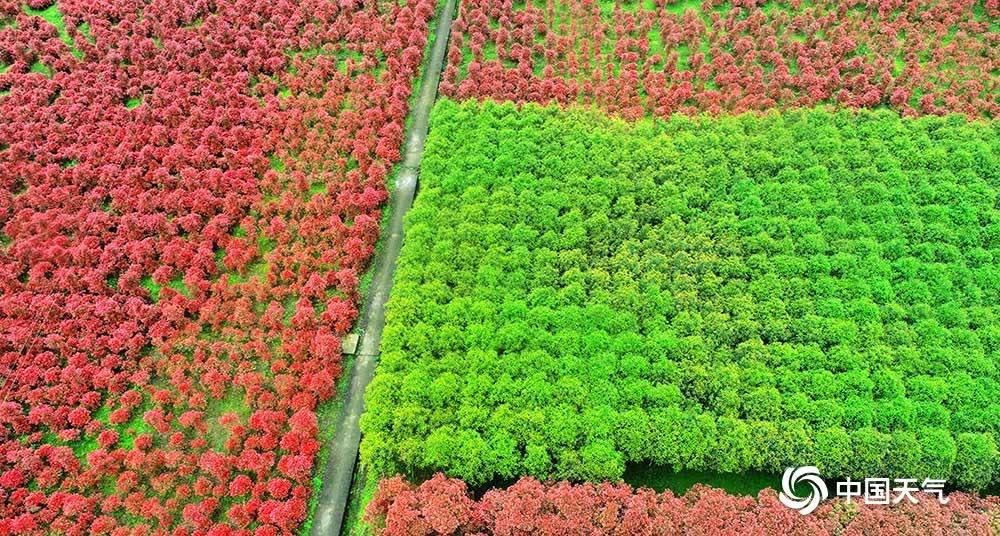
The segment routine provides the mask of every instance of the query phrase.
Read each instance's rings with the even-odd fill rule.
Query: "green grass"
[[[899,76],[905,70],[906,64],[905,60],[904,60],[898,56],[894,58],[894,65],[893,76]]]
[[[52,78],[52,70],[47,66],[40,61],[35,61],[37,62],[33,63],[29,72],[41,74],[47,78]]]
[[[958,26],[953,26],[949,28],[948,32],[942,40],[941,42],[941,46],[945,46],[949,44],[954,40],[958,30]]]
[[[54,3],[50,6],[42,10],[35,10],[25,4],[24,10],[28,15],[37,16],[42,18],[55,27],[58,31],[61,39],[68,45],[72,46],[72,41],[66,30],[64,19],[62,14],[58,7],[58,3]]]
[[[97,438],[98,434],[94,434],[84,436],[80,439],[70,444],[77,458],[85,462],[87,454],[98,448]],[[111,410],[110,405],[105,404],[93,415],[93,419],[108,426],[108,421]]]
[[[770,1],[759,7],[762,11],[770,16],[776,11],[787,10],[787,8],[783,6],[779,6],[779,2]]]
[[[311,483],[312,489],[307,509],[307,517],[299,531],[300,536],[306,536],[310,533],[314,520],[315,510],[319,501],[323,478],[329,458],[329,452],[339,419],[343,410],[344,402],[344,395],[349,387],[350,373],[353,367],[354,361],[354,356],[345,356],[342,374],[337,383],[337,395],[329,400],[320,404],[317,410],[317,415],[319,427],[318,439],[322,446],[320,451],[317,455],[317,462]]]
[[[111,402],[109,401],[92,415],[93,419],[103,424],[102,429],[110,429],[119,433],[119,440],[116,447],[128,450],[133,448],[135,438],[144,433],[155,435],[155,430],[143,421],[143,414],[153,407],[148,401],[133,411],[132,417],[128,422],[118,425],[113,425],[108,422],[111,411]],[[98,439],[99,433],[86,434],[73,441],[61,441],[53,431],[48,431],[43,433],[42,443],[70,447],[76,457],[82,464],[87,465],[87,455],[99,448]]]
[[[104,404],[93,416],[94,420],[107,424],[111,411],[110,406]]]
[[[224,250],[218,250],[216,260],[221,273],[226,276],[226,283],[234,286],[246,283],[252,278],[256,278],[263,283],[267,283],[267,276],[270,270],[270,266],[267,260],[262,257],[274,250],[277,242],[261,234],[257,237],[258,259],[248,265],[243,274],[226,270],[223,261],[225,254]],[[243,238],[248,235],[241,225],[232,230],[231,235],[236,238]],[[262,310],[267,305],[258,303],[254,305]]]
[[[290,325],[291,319],[295,313],[296,304],[298,300],[298,295],[289,295],[282,301],[284,312],[283,321],[285,325]]]
[[[690,47],[685,44],[681,44],[676,47],[678,54],[678,58],[676,68],[679,70],[690,70],[690,66],[689,59],[691,54]]]
[[[496,43],[491,41],[483,44],[483,57],[485,61],[497,60],[498,58]]]
[[[217,451],[226,451],[225,446],[230,434],[229,429],[218,422],[219,418],[228,413],[236,413],[240,418],[240,423],[245,423],[250,415],[250,408],[245,404],[242,389],[231,386],[221,399],[212,398],[209,402],[205,417],[208,430],[206,437],[210,446]]]
[[[699,0],[680,0],[673,3],[668,3],[664,9],[665,11],[679,16],[689,9],[701,13],[701,6],[702,2]]]
[[[310,187],[308,191],[308,197],[311,198],[317,195],[324,194],[328,192],[327,186],[325,182],[315,182],[310,184]]]
[[[247,272],[251,277],[255,277],[263,281],[267,281],[267,276],[270,270],[269,264],[266,261],[263,260],[256,262],[249,265]]]
[[[83,21],[78,28],[79,32],[83,35],[86,40],[92,44],[96,42],[94,38],[91,36],[89,23]]]
[[[718,473],[695,471],[674,472],[670,469],[653,466],[639,465],[628,466],[623,478],[625,482],[636,488],[645,487],[660,492],[669,489],[677,495],[683,494],[696,484],[702,484],[721,489],[736,495],[756,496],[763,488],[780,488],[781,476],[761,472],[751,471],[736,474]]]
[[[168,283],[168,287],[176,291],[189,299],[192,295],[179,275]]]
[[[151,402],[146,401],[143,405],[133,411],[131,420],[115,427],[119,434],[119,446],[126,451],[133,449],[136,438],[143,434],[149,434],[156,438],[156,430],[146,423],[142,415],[147,411],[153,408]]]
[[[164,287],[153,281],[152,277],[147,275],[140,282],[141,286],[147,289],[154,304],[159,301],[163,288]],[[169,282],[166,286],[176,291],[189,299],[192,295],[185,285],[181,276],[177,276]]]
[[[338,53],[338,69],[348,75],[347,62],[348,59],[353,59],[356,64],[361,62],[363,58],[362,54],[353,50],[348,50]]]
[[[356,476],[356,480],[353,484],[351,498],[345,516],[344,526],[348,536],[370,536],[374,533],[373,528],[363,520],[364,509],[371,500],[377,490],[378,479],[366,470],[363,464],[359,463],[359,468]],[[357,480],[358,475],[364,476],[361,480]]]
[[[89,443],[93,442],[93,448],[96,449],[96,438],[90,438],[83,436],[79,439],[72,441],[64,441],[60,439],[57,434],[50,430],[42,433],[42,437],[41,444],[70,447],[76,457],[82,464],[86,465],[86,454],[90,451],[86,449]],[[30,484],[35,486],[35,481]]]
[[[649,42],[649,51],[650,55],[654,55],[658,54],[662,56],[665,55],[665,49],[660,30],[657,28],[653,28],[648,31],[647,37]]]
[[[143,103],[144,99],[142,98],[129,98],[125,103],[126,108],[130,110],[135,108],[139,106]]]
[[[306,61],[322,56],[332,57],[336,58],[338,69],[345,74],[349,74],[347,67],[347,60],[353,60],[355,64],[359,64],[364,58],[362,53],[354,49],[342,48],[340,44],[332,45],[328,43],[321,46],[303,50],[286,50],[285,55],[291,60],[299,59]],[[380,55],[378,59],[384,59]],[[290,69],[291,73],[295,69]]]
[[[285,168],[284,162],[279,158],[273,154],[269,156],[270,168],[275,171],[279,173],[283,172]]]
[[[37,16],[42,18],[57,29],[60,38],[71,50],[74,56],[82,59],[83,53],[76,49],[72,38],[67,31],[63,15],[59,9],[57,3],[54,3],[44,10],[37,10],[33,9],[28,6],[24,6],[24,10],[28,15]]]
[[[246,283],[252,278],[256,278],[260,281],[266,283],[269,270],[269,265],[265,260],[260,260],[249,264],[245,274],[233,273],[228,273],[227,284],[234,286]]]
[[[258,237],[258,250],[262,256],[263,255],[270,252],[274,250],[276,246],[276,241],[262,235]]]

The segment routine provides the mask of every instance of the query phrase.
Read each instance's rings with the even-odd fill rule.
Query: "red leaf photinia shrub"
[[[462,481],[439,474],[417,486],[398,477],[382,480],[375,495],[365,510],[365,519],[382,535],[492,534],[496,535],[535,534],[567,535],[586,534],[654,535],[659,534],[711,535],[718,534],[860,534],[873,535],[918,534],[993,534],[1000,511],[1000,498],[985,498],[963,493],[951,493],[947,505],[940,504],[934,495],[918,494],[918,504],[903,501],[895,505],[873,505],[839,499],[825,501],[815,512],[804,516],[780,503],[776,492],[768,487],[756,498],[729,494],[722,490],[698,484],[679,497],[668,491],[659,494],[647,488],[634,489],[624,483],[574,484],[563,482],[544,484],[532,478],[523,478],[509,488],[489,490],[480,500],[474,500]]]
[[[357,317],[359,272],[368,267],[378,234],[388,173],[399,159],[409,99],[435,12],[436,0],[384,4],[237,0],[232,1],[32,0],[27,3],[0,0],[0,305],[0,378],[4,379],[0,416],[0,533],[225,533],[255,527],[278,534],[294,532],[305,518],[309,482],[319,448],[316,408],[333,395],[341,369],[340,340]],[[62,18],[63,33],[34,10]]]
[[[1000,82],[995,51],[1000,45],[1000,34],[990,19],[996,12],[993,1],[977,6],[967,1],[846,3],[838,0],[775,3],[747,2],[684,4],[672,1],[640,6],[617,5],[610,11],[598,3],[579,0],[522,3],[475,0],[461,2],[449,41],[448,61],[441,80],[441,94],[458,99],[488,98],[518,102],[594,104],[629,119],[648,113],[656,115],[738,112],[830,104],[846,107],[888,106],[906,115],[960,113],[971,117],[1000,118]]]

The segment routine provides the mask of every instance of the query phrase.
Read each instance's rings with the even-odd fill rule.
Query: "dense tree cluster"
[[[508,536],[530,534],[561,535],[602,534],[625,536],[747,534],[846,535],[957,534],[989,536],[999,529],[1000,505],[996,498],[985,499],[960,493],[951,494],[949,503],[941,506],[934,496],[916,494],[917,505],[905,500],[893,506],[871,505],[840,500],[826,502],[810,515],[804,516],[780,503],[774,490],[764,489],[757,498],[730,495],[720,490],[697,485],[679,498],[669,491],[658,494],[647,488],[634,490],[626,484],[570,484],[566,482],[543,484],[532,478],[523,478],[509,488],[489,491],[478,501],[470,497],[463,482],[439,474],[417,487],[398,477],[382,481],[374,498],[367,507],[366,517],[379,534],[417,536],[464,534],[484,534]]]
[[[626,122],[581,109],[442,101],[436,106],[421,172],[422,187],[407,221],[406,236],[387,313],[380,366],[368,393],[362,454],[379,474],[444,472],[474,485],[522,476],[576,480],[618,479],[627,463],[650,463],[676,470],[777,472],[794,465],[818,465],[826,476],[942,478],[963,489],[980,489],[999,481],[1000,400],[1000,133],[995,122],[967,122],[962,116],[903,118],[890,111],[856,113],[810,110],[781,114]]]
[[[388,171],[399,157],[407,108],[435,8],[434,0],[400,2],[292,0],[33,0],[0,2],[0,534],[289,534],[304,522],[318,450],[316,405],[331,398],[341,366],[340,341],[357,314],[360,275],[375,248]]]
[[[724,0],[525,0],[464,0],[452,31],[448,65],[442,84],[443,93],[456,98],[484,97],[521,102],[594,103],[626,117],[657,114],[762,110],[832,103],[846,107],[891,107],[906,115],[959,113],[980,117],[1000,118],[1000,4],[994,1],[954,0],[815,0],[752,0],[731,2]]]

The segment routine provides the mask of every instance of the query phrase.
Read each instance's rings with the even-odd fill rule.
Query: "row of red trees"
[[[66,34],[16,1],[0,1],[0,223],[0,533],[290,534],[304,522],[319,448],[316,406],[332,397],[341,368],[340,340],[357,315],[360,276],[375,249],[388,171],[399,157],[408,102],[420,66],[434,0],[388,4],[371,1],[195,0],[59,0]],[[49,9],[53,0],[35,0],[29,8]]]
[[[992,118],[1000,116],[1000,33],[996,30],[1000,7],[996,1],[951,0],[936,3],[922,0],[869,2],[832,0],[775,2],[706,0],[692,8],[688,3],[658,0],[652,10],[640,2],[616,2],[613,9],[595,0],[528,0],[522,8],[510,0],[474,0],[461,3],[459,18],[454,22],[442,92],[448,96],[536,102],[593,103],[627,117],[653,114],[738,112],[830,103],[850,107],[888,106],[908,115],[957,113]]]
[[[542,483],[526,477],[507,489],[488,491],[479,501],[472,498],[463,482],[438,475],[416,487],[399,477],[382,481],[364,516],[381,535],[410,535],[488,534],[508,536],[532,534],[557,535],[601,534],[608,535],[708,535],[731,534],[862,535],[945,534],[992,535],[1000,527],[1000,501],[959,493],[951,494],[948,503],[942,506],[933,495],[916,494],[917,504],[904,500],[892,506],[866,504],[856,498],[849,504],[843,499],[826,501],[813,513],[805,516],[781,504],[775,491],[769,488],[762,490],[757,498],[734,495],[698,484],[680,497],[668,491],[659,494],[647,488],[633,490],[628,484],[596,484]]]

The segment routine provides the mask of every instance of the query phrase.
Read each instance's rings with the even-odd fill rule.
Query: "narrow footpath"
[[[365,328],[351,373],[349,389],[345,394],[343,411],[331,444],[311,533],[315,536],[338,536],[341,532],[351,490],[352,478],[357,459],[360,440],[359,419],[364,410],[364,393],[374,374],[385,318],[385,305],[391,291],[394,271],[402,244],[403,234],[403,219],[413,202],[418,178],[420,162],[428,129],[430,111],[434,104],[447,48],[456,0],[447,0],[438,21],[433,48],[421,84],[418,99],[411,112],[412,121],[407,133],[405,151],[391,199],[392,213],[384,246],[375,259],[375,271],[370,291],[371,297],[359,324]]]

